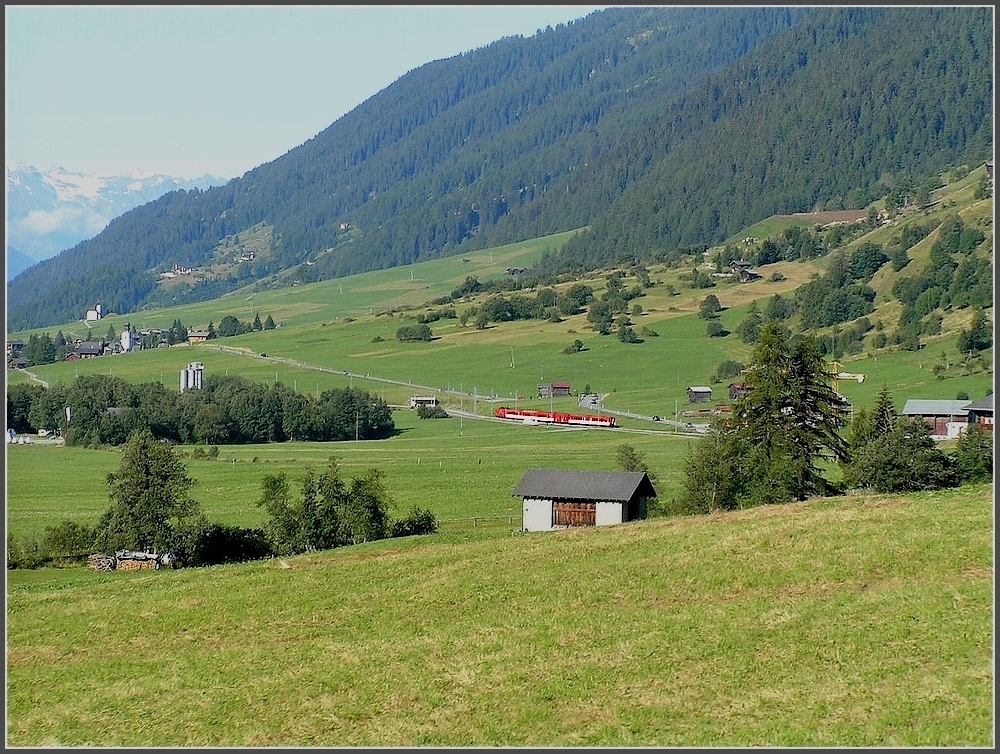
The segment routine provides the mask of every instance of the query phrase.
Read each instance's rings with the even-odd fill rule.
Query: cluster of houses
[[[174,264],[170,270],[159,273],[159,277],[167,279],[174,278],[178,276],[189,275],[193,274],[193,268],[184,266],[179,264]]]
[[[729,265],[729,271],[713,273],[714,277],[736,278],[742,283],[750,282],[754,280],[761,279],[762,275],[755,270],[751,262],[742,259],[731,261]]]
[[[105,339],[89,340],[75,338],[71,341],[72,349],[66,356],[67,362],[141,350],[143,342],[153,335],[157,340],[157,347],[168,347],[168,330],[153,328],[142,330],[134,330],[129,322],[125,322],[123,331],[118,338],[110,341]],[[11,340],[7,342],[6,352],[8,368],[22,369],[28,366],[28,361],[21,356],[26,344],[19,340]]]

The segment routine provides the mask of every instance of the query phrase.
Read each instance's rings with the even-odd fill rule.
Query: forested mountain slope
[[[861,206],[886,190],[881,180],[926,175],[961,161],[986,159],[992,151],[992,12],[985,8],[808,9],[756,8],[628,8],[607,10],[527,39],[508,38],[472,52],[415,69],[295,150],[220,187],[201,192],[175,192],[115,220],[101,235],[25,272],[8,286],[8,328],[30,328],[77,318],[98,299],[109,310],[124,313],[146,305],[208,299],[258,280],[269,285],[336,277],[590,225],[592,230],[564,249],[575,265],[594,265],[686,243],[711,243],[753,220],[778,212]],[[157,274],[177,264],[198,268],[195,284],[158,285]],[[239,234],[253,228],[266,231],[250,256],[238,263]]]

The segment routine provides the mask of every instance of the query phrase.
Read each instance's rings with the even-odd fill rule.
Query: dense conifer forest
[[[717,243],[756,220],[778,213],[864,207],[896,185],[915,185],[951,166],[982,163],[992,155],[992,11],[988,8],[732,8],[614,8],[527,38],[506,38],[469,53],[421,66],[363,103],[307,143],[225,185],[202,192],[174,192],[118,218],[101,234],[23,273],[8,285],[8,330],[26,329],[78,319],[99,300],[114,313],[212,298],[245,286],[279,286],[384,268],[577,228],[588,228],[539,265],[550,272],[656,259],[687,246]],[[199,274],[166,286],[158,276],[175,265],[190,266]]]

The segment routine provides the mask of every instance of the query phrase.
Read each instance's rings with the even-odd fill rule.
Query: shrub
[[[449,416],[445,409],[439,405],[430,406],[428,405],[421,405],[417,407],[417,416],[421,419],[426,419],[449,418]]]
[[[710,337],[724,337],[729,335],[729,331],[725,329],[721,323],[717,321],[710,321],[707,326],[707,335]]]
[[[418,507],[413,507],[405,518],[392,521],[390,528],[390,537],[401,537],[425,534],[436,533],[438,529],[438,524],[434,515],[429,510]]]
[[[993,477],[993,432],[984,429],[977,424],[969,425],[967,430],[960,435],[954,457],[957,470],[961,482],[968,483],[990,481]]]
[[[48,527],[45,531],[42,543],[42,550],[54,559],[82,559],[93,552],[94,530],[93,528],[70,521],[64,521],[58,525]]]

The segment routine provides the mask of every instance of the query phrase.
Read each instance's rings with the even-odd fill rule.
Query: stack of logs
[[[116,570],[116,561],[114,557],[101,553],[94,553],[89,558],[89,567],[96,571],[111,571]]]
[[[90,555],[89,564],[94,571],[130,571],[152,569],[158,569],[162,567],[172,568],[176,562],[173,555],[169,553],[160,554],[138,551],[121,550],[116,552],[114,556],[101,553]]]

